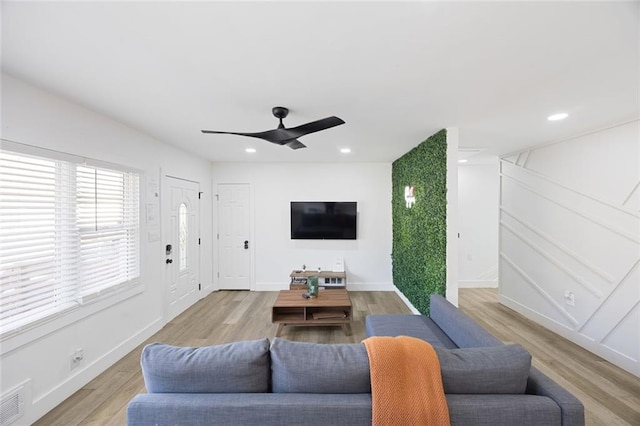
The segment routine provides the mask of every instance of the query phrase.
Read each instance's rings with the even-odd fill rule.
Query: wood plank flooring
[[[535,365],[578,397],[585,404],[587,425],[640,425],[640,379],[618,368],[497,303],[496,291],[492,289],[460,289],[460,307],[504,342],[519,342],[532,353]],[[270,322],[271,308],[278,292],[221,292],[213,293],[190,308],[168,324],[146,343],[158,341],[175,345],[192,346],[211,345],[267,337],[271,339],[275,337],[276,326]],[[126,404],[135,394],[145,392],[139,362],[143,344],[74,394],[38,421],[35,425],[126,425]],[[285,327],[282,337],[292,340],[325,343],[349,343],[358,342],[365,338],[364,319],[368,314],[411,313],[394,292],[350,292],[353,308],[352,336],[346,336],[340,327]]]
[[[581,400],[585,407],[586,425],[640,425],[640,379],[528,319],[497,302],[497,289],[461,289],[459,293],[459,304],[461,309],[476,320],[482,326],[505,343],[519,343],[532,354],[533,364],[547,375]]]

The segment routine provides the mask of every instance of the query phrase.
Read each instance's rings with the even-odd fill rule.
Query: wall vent
[[[24,415],[25,391],[25,386],[21,385],[2,396],[0,403],[0,426],[7,426],[13,423]]]

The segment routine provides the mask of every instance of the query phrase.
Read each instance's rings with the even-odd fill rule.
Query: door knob
[[[245,240],[244,243],[244,249],[248,249],[248,244],[249,244],[248,240]]]
[[[174,261],[172,259],[166,259],[166,264],[170,264]]]

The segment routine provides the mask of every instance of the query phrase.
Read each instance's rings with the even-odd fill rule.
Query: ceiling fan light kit
[[[262,132],[250,133],[202,130],[202,133],[215,134],[228,134],[258,138],[279,145],[285,145],[293,149],[305,148],[306,146],[296,139],[302,136],[331,128],[345,123],[342,119],[333,116],[311,122],[292,128],[285,128],[282,120],[287,117],[289,110],[285,107],[277,106],[272,108],[272,114],[279,119],[279,126],[275,129]]]

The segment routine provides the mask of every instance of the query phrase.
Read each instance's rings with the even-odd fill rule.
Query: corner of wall
[[[447,191],[447,225],[446,266],[447,276],[446,299],[456,306],[458,306],[458,210],[458,159],[459,133],[458,128],[447,128]]]

